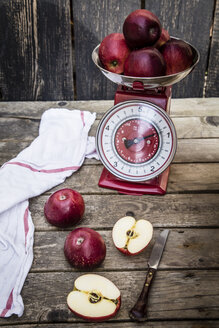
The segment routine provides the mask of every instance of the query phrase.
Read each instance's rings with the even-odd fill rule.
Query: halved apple
[[[138,254],[144,250],[147,245],[148,245],[152,238],[153,232],[153,228],[152,224],[148,221],[143,219],[137,220],[131,216],[125,216],[117,221],[114,226],[112,231],[112,235],[113,241],[117,249],[123,253],[127,255],[134,255]]]
[[[121,303],[121,298],[119,289],[115,285],[115,284],[108,279],[100,275],[96,274],[85,274],[77,278],[74,283],[74,288],[72,292],[70,292],[67,298],[67,303],[70,310],[76,315],[86,320],[91,321],[98,322],[107,320],[115,316],[120,307]]]

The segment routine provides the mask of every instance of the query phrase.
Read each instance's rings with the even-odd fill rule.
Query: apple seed
[[[128,240],[131,239],[133,239],[137,237],[139,235],[133,230],[128,230],[126,234],[127,234],[128,238]]]
[[[134,231],[135,225],[134,223],[134,226],[131,228],[133,229],[131,229],[126,232],[127,238],[126,244],[124,248],[125,249],[129,248],[128,247],[129,242],[130,240],[135,238],[138,237],[139,234]]]
[[[90,303],[97,303],[102,300],[100,299],[102,298],[99,294],[95,292],[92,292],[88,295],[90,296],[89,299]]]

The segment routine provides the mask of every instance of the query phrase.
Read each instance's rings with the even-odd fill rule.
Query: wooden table
[[[35,226],[34,259],[32,267],[25,282],[22,292],[25,310],[21,318],[14,316],[7,319],[0,319],[0,326],[5,327],[45,328],[100,327],[128,328],[138,326],[129,320],[128,311],[135,302],[143,284],[148,260],[154,240],[162,229],[168,227],[171,231],[150,295],[148,313],[148,323],[141,324],[137,327],[176,328],[190,328],[219,327],[219,231],[219,99],[213,98],[206,99],[172,99],[171,116],[176,127],[178,138],[178,149],[171,167],[167,194],[163,196],[135,196],[121,195],[111,190],[100,189],[97,184],[103,165],[97,160],[86,160],[80,170],[60,185],[40,196],[30,200],[30,208]],[[95,271],[111,279],[120,288],[122,295],[122,306],[116,317],[109,322],[96,324],[86,323],[76,317],[66,308],[66,296],[72,290],[74,279],[82,273],[70,267],[63,254],[64,240],[70,229],[62,230],[53,227],[45,221],[43,210],[44,204],[50,194],[61,187],[71,187],[82,193],[86,204],[86,212],[81,226],[90,227],[99,231],[106,241],[107,253],[104,263]],[[56,107],[77,108],[83,110],[96,111],[97,117],[90,134],[95,135],[97,124],[103,113],[113,105],[113,101],[91,101],[65,102],[18,102],[0,103],[0,164],[14,157],[38,135],[38,129],[41,115],[47,108]],[[137,219],[143,218],[151,221],[154,227],[153,241],[144,252],[134,257],[126,257],[117,251],[113,245],[111,235],[112,225],[128,211],[133,211]]]

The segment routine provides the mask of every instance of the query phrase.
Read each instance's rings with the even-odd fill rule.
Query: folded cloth
[[[0,170],[0,317],[8,317],[13,314],[22,315],[24,308],[22,298],[20,294],[26,277],[32,264],[33,253],[34,227],[29,209],[29,198],[39,195],[49,189],[61,183],[74,172],[78,170],[86,157],[98,159],[95,149],[95,137],[88,137],[88,133],[92,125],[95,120],[96,114],[85,111],[51,108],[45,112],[42,116],[39,129],[39,135],[27,148],[20,152],[18,156],[3,165]]]

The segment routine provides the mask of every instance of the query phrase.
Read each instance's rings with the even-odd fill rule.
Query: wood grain
[[[175,126],[178,138],[188,139],[195,138],[217,138],[219,135],[219,116],[195,117],[172,117],[172,120]],[[24,118],[26,119],[0,117],[0,139],[3,141],[11,139],[26,141],[31,141],[38,136],[39,127],[40,121],[39,119],[34,119]],[[95,136],[99,120],[96,120],[93,125],[89,133],[89,135]]]
[[[0,69],[0,86],[1,100],[7,101],[24,100],[57,100],[65,99],[72,100],[74,93],[73,88],[72,59],[71,38],[69,0],[53,0],[47,1],[27,0],[23,1],[19,0],[11,1],[1,0],[0,20],[0,24],[1,36]]]
[[[218,192],[219,188],[219,163],[202,163],[192,164],[172,164],[171,167],[168,185],[167,189],[167,193],[204,192]],[[75,189],[82,193],[104,194],[111,193],[116,193],[109,189],[100,188],[97,184],[102,171],[102,165],[94,166],[96,165],[83,166],[63,183],[61,187],[69,187]],[[50,189],[51,193],[60,188],[60,186]]]
[[[219,244],[219,238],[218,229],[171,229],[168,238],[159,268],[171,270],[188,268],[193,269],[219,269],[219,249],[215,246]],[[80,271],[72,267],[65,258],[64,253],[64,243],[69,231],[57,231],[47,232],[39,232],[35,234],[34,251],[34,261],[30,272],[63,271]],[[113,243],[112,236],[112,228],[108,231],[99,230],[100,235],[102,236],[106,244],[107,253],[104,262],[95,271],[112,271],[146,270],[148,260],[156,238],[161,231],[155,228],[153,238],[148,247],[140,254],[135,256],[134,261],[128,256],[125,256],[116,249]],[[86,225],[86,220],[80,226]]]
[[[211,35],[210,33],[211,39],[211,43],[209,59],[207,74],[207,77],[205,95],[207,97],[212,97],[217,94],[218,94],[219,76],[218,71],[219,73],[219,1],[217,0],[215,2],[215,10],[211,28]]]
[[[214,320],[214,321],[205,320],[205,321],[198,320],[184,321],[149,321],[148,319],[147,323],[147,327],[150,328],[176,328],[174,327],[183,328],[218,328],[219,326],[219,322]],[[59,324],[54,322],[53,324],[40,324],[40,326],[36,326],[36,324],[29,324],[19,325],[21,324],[16,325],[16,328],[39,328],[37,327],[46,328],[75,328],[79,326],[76,322],[75,326],[73,323],[63,323]],[[121,326],[124,328],[136,328],[136,323],[134,322],[121,322],[117,323],[113,323],[113,327],[116,328],[121,328]],[[97,323],[81,323],[80,321],[80,328],[82,328],[97,327]],[[98,323],[98,328],[103,328],[107,327],[111,324],[109,323]],[[145,328],[145,323],[138,323],[137,327],[141,328]],[[3,326],[0,323],[1,327],[9,327],[7,326],[3,325]],[[57,318],[59,313],[57,310]]]
[[[218,319],[218,303],[219,287],[217,283],[218,279],[218,271],[212,270],[187,270],[171,271],[158,271],[150,292],[148,311],[148,320],[167,320],[169,317],[172,320],[183,320]],[[7,324],[22,323],[26,323],[67,322],[82,322],[82,320],[77,318],[67,309],[66,298],[68,294],[73,288],[73,281],[82,273],[70,272],[49,272],[45,273],[29,273],[24,285],[22,293],[26,306],[22,318],[13,317],[7,318]],[[102,275],[113,281],[121,291],[122,299],[122,304],[119,312],[112,322],[124,320],[129,320],[128,311],[134,304],[141,290],[145,276],[145,272],[139,271],[122,271],[118,272],[98,272]],[[5,320],[1,318],[0,322],[1,326],[5,324]]]
[[[210,39],[209,37],[214,8],[214,0],[204,1],[206,0],[198,0],[194,1],[186,0],[185,1],[177,0],[171,1],[171,4],[163,0],[145,0],[145,8],[155,13],[160,19],[164,28],[168,30],[171,36],[174,36],[182,39],[190,43],[197,48],[200,53],[200,59],[199,63],[195,69],[190,75],[180,82],[173,86],[173,97],[202,97],[203,93],[205,78],[205,72],[207,64]],[[201,32],[201,38],[200,35],[200,30]]]
[[[173,97],[187,97],[218,96],[218,82],[219,76],[218,71],[218,0],[204,0],[186,1],[176,0],[169,2],[165,0],[128,0],[124,1],[114,0],[97,1],[93,0],[67,0],[33,1],[27,0],[23,1],[19,0],[12,1],[2,0],[0,14],[0,30],[4,32],[0,36],[1,49],[0,54],[0,100],[7,101],[48,100],[69,100],[76,99],[80,100],[95,99],[113,99],[116,88],[115,84],[107,80],[95,66],[91,58],[91,54],[95,46],[108,34],[114,32],[122,32],[122,27],[125,17],[134,10],[140,8],[145,8],[155,13],[159,18],[164,28],[168,29],[171,35],[184,39],[196,46],[200,53],[200,62],[192,73],[181,82],[173,86]]]
[[[111,33],[122,32],[122,25],[125,18],[131,11],[140,8],[141,2],[140,0],[128,0],[124,1],[114,0],[99,1],[91,0],[86,0],[82,1],[73,1],[74,33],[75,37],[75,41],[74,45],[75,49],[76,73],[76,80],[77,100],[108,99],[113,99],[117,85],[106,79],[92,61],[91,56],[93,50],[102,40],[106,36]]]
[[[168,194],[163,197],[157,196],[144,195],[139,197],[135,197],[127,195],[120,195],[114,194],[108,195],[104,194],[98,195],[93,195],[83,194],[86,207],[84,216],[80,226],[87,226],[91,228],[99,230],[104,229],[112,229],[115,222],[129,211],[133,212],[136,218],[149,220],[156,228],[172,227],[179,228],[197,227],[206,228],[210,228],[219,227],[218,217],[219,209],[219,194],[212,194]],[[30,209],[35,227],[36,231],[53,231],[58,229],[53,226],[48,224],[44,216],[44,206],[49,196],[49,193],[30,200]],[[70,228],[66,230],[72,230]]]
[[[183,328],[219,328],[219,322],[214,320],[214,321],[205,320],[205,321],[198,320],[184,321],[151,321],[147,320],[147,328],[176,328],[174,327]],[[29,324],[19,325],[21,324],[16,325],[16,328],[39,328],[37,327],[44,328],[74,328],[79,327],[78,323],[54,323],[52,324],[40,324],[40,326],[35,324]],[[121,326],[124,328],[136,328],[136,322],[126,322],[122,321],[124,322],[113,323],[113,328],[121,328]],[[97,323],[84,323],[80,322],[80,328],[97,327]],[[105,328],[109,326],[112,322],[110,323],[98,323],[98,328]],[[145,328],[145,323],[138,323],[137,327],[141,328]],[[53,312],[53,316],[55,319],[55,313],[58,319],[60,311],[56,311],[58,312]],[[9,326],[2,325],[0,324],[1,327],[7,327]]]
[[[219,162],[219,144],[218,139],[214,138],[209,139],[178,139],[177,145],[177,149],[176,154],[173,160],[173,163],[190,163]],[[0,165],[8,161],[17,156],[18,153],[30,145],[31,140],[29,141],[25,141],[10,139],[0,141]],[[96,164],[97,165],[102,164],[94,159],[86,159],[83,165],[92,165]]]
[[[101,119],[104,113],[108,110],[113,106],[113,100],[96,100],[94,101],[90,100],[88,101],[39,101],[35,102],[31,101],[21,102],[0,102],[0,117],[23,118],[36,119],[40,119],[44,111],[50,108],[63,108],[85,110],[96,112],[97,119]],[[181,98],[171,100],[171,108],[170,117],[197,117],[218,116],[219,101],[216,97],[214,98],[191,98],[179,99]]]
[[[182,193],[195,192],[199,193],[206,192],[219,192],[219,163],[189,163],[187,164],[172,164],[171,167],[167,190],[167,193]],[[63,188],[70,187],[68,188],[78,189],[78,191],[82,193],[103,194],[116,194],[116,191],[111,190],[98,187],[98,182],[102,171],[103,165],[84,165],[76,172],[70,177],[66,179],[62,186]],[[53,192],[60,189],[60,185],[51,189],[50,192]]]
[[[97,230],[104,238],[107,248],[106,258],[102,265],[93,271],[109,278],[118,285],[122,293],[122,306],[117,316],[109,322],[98,324],[100,328],[115,327],[133,328],[137,325],[129,321],[128,312],[135,302],[144,282],[147,261],[156,237],[163,228],[170,228],[170,233],[149,299],[149,321],[138,326],[153,328],[206,328],[219,327],[218,309],[219,305],[218,265],[219,261],[218,240],[219,187],[218,98],[202,99],[172,99],[171,114],[178,133],[178,148],[170,174],[167,194],[163,196],[136,196],[122,195],[110,190],[99,188],[97,184],[103,165],[95,160],[86,160],[81,169],[70,177],[62,184],[37,197],[30,199],[30,209],[35,228],[34,243],[34,261],[23,288],[22,293],[25,309],[23,316],[19,318],[15,316],[6,319],[0,318],[0,327],[44,328],[97,327],[97,324],[87,323],[77,318],[67,309],[66,300],[67,294],[72,290],[74,279],[85,272],[72,268],[64,257],[63,248],[66,236],[73,228],[86,226]],[[111,107],[113,101],[54,101],[52,102],[0,102],[0,164],[14,156],[37,136],[41,116],[44,111],[51,107],[91,110],[97,112],[97,119],[90,133],[95,135],[97,124],[106,110]],[[82,193],[85,203],[85,216],[79,225],[62,230],[48,224],[43,214],[44,204],[53,191],[69,186]],[[153,224],[154,232],[152,241],[142,253],[134,257],[125,257],[114,247],[111,235],[112,227],[117,220],[125,215],[129,211],[133,212],[137,219],[147,219]]]

